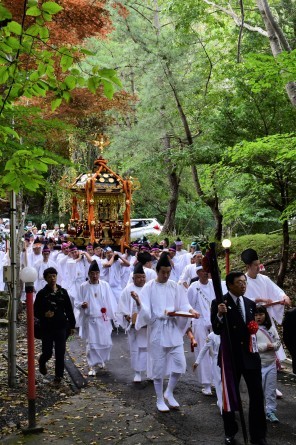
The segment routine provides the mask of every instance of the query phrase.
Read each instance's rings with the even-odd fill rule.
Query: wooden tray
[[[190,318],[194,318],[196,317],[192,314],[188,312],[180,311],[174,311],[170,312],[167,312],[167,315],[170,316],[174,317],[175,316]]]
[[[284,305],[285,301],[283,300],[278,300],[274,301],[270,303],[265,303],[261,302],[255,304],[258,306],[269,307],[276,305]]]

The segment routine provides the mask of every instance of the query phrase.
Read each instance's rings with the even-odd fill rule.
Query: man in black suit
[[[283,339],[286,346],[291,355],[292,359],[292,369],[294,374],[296,374],[296,308],[295,308],[288,310],[285,315],[283,323]]]
[[[261,362],[259,352],[250,352],[250,334],[247,326],[250,321],[254,320],[256,304],[249,299],[243,296],[246,289],[246,278],[243,272],[238,272],[232,271],[226,277],[226,284],[228,292],[224,297],[224,302],[219,304],[214,299],[211,309],[211,320],[214,333],[219,335],[224,331],[226,324],[226,318],[228,323],[233,360],[238,387],[241,376],[243,376],[247,385],[249,396],[249,431],[252,444],[267,445],[266,438],[266,421],[264,409],[264,398],[262,386],[261,369]],[[225,436],[225,445],[231,445],[235,443],[235,435],[239,429],[235,418],[235,411],[223,411],[222,414],[224,424]],[[218,361],[219,366],[221,366],[221,349]]]

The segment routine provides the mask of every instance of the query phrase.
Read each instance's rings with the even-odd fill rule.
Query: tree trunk
[[[162,231],[162,234],[167,234],[175,232],[175,220],[179,194],[180,176],[177,174],[175,169],[168,173],[169,188],[170,194],[165,220]],[[167,151],[170,147],[170,139],[168,135],[166,135],[163,142]]]
[[[289,231],[288,222],[286,219],[283,223],[282,227],[283,239],[283,244],[282,248],[280,266],[277,278],[277,282],[278,286],[283,287],[285,277],[288,265],[289,255]]]
[[[163,227],[162,234],[174,233],[175,229],[175,220],[179,194],[179,186],[180,180],[175,172],[173,172],[168,174],[168,176],[170,187],[170,195],[166,216],[165,221]]]
[[[283,51],[291,51],[290,46],[282,30],[279,25],[276,21],[271,11],[267,0],[257,0],[257,5],[266,29],[268,36],[272,53],[275,58]],[[296,82],[290,82],[285,86],[288,97],[290,101],[295,108],[296,106]]]
[[[219,209],[219,200],[215,190],[214,192],[214,196],[210,198],[206,197],[201,187],[196,167],[197,166],[193,165],[191,167],[194,183],[197,193],[200,198],[210,209],[213,215],[215,222],[215,232],[214,237],[216,241],[221,241],[222,235],[222,228],[223,216]]]

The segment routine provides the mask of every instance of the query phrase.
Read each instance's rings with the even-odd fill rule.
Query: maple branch
[[[242,24],[240,19],[238,15],[232,10],[227,9],[209,0],[203,0],[205,3],[223,12],[232,18],[237,26],[242,26]],[[249,31],[256,32],[266,37],[268,37],[268,33],[260,27],[250,25],[250,24],[243,22],[243,27],[249,30]]]

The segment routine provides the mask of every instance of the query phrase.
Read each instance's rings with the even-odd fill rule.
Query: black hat
[[[182,240],[178,237],[175,241],[175,245],[178,246],[179,245],[183,245],[183,244]]]
[[[167,267],[171,267],[171,265],[168,254],[167,252],[163,252],[161,255],[159,260],[158,260],[156,269],[159,270],[161,266]]]
[[[94,242],[92,246],[93,248],[94,249],[98,247],[100,247],[100,245],[96,242]]]
[[[89,270],[89,272],[99,272],[100,270],[98,264],[96,260],[93,260],[90,265]]]
[[[33,247],[37,247],[42,245],[42,243],[40,239],[38,238],[40,237],[36,237],[36,238],[33,243]]]
[[[140,252],[137,257],[138,261],[143,265],[144,265],[148,262],[152,261],[152,257],[150,253],[148,252]]]
[[[252,262],[257,260],[259,259],[257,253],[254,249],[249,248],[249,249],[244,250],[241,254],[241,260],[247,265],[251,264]]]
[[[143,265],[139,262],[135,265],[134,269],[133,274],[145,274],[143,267]]]

